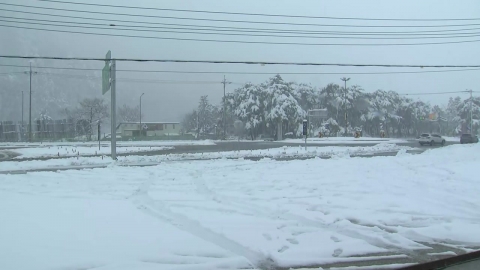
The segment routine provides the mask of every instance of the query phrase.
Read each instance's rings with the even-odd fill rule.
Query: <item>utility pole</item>
[[[93,132],[93,106],[91,106],[90,109],[90,132],[89,139],[87,140],[91,141],[92,140]]]
[[[30,68],[28,72],[24,72],[27,74],[29,74],[30,81],[29,96],[29,142],[32,142],[32,74],[36,74],[38,72],[32,72],[32,67],[30,62]],[[22,106],[23,104],[23,96],[22,98]],[[22,109],[22,113],[23,115],[23,111]]]
[[[140,132],[140,136],[142,136],[142,130],[143,132],[142,123],[142,97],[144,94],[143,92],[140,96],[140,123],[139,121],[140,125],[139,128]]]
[[[344,86],[345,84],[344,93],[344,101],[345,119],[345,130],[344,135],[346,138],[347,134],[348,118],[346,103],[347,85],[347,81],[348,81],[351,79],[349,78],[344,77],[340,79],[345,82]]]
[[[111,158],[116,161],[116,106],[116,60],[112,60],[111,63],[111,117]]]
[[[24,140],[23,136],[24,137],[23,131],[24,125],[24,92],[22,89],[22,104],[21,109],[22,107],[21,120],[21,139],[22,141]]]
[[[472,108],[473,100],[473,90],[470,89],[469,91],[470,93],[470,133],[473,134],[473,124],[472,126],[473,120],[473,112]]]
[[[223,134],[223,138],[225,141],[226,137],[226,86],[227,84],[231,84],[231,82],[226,81],[226,78],[224,74],[224,79],[221,83],[223,84],[223,129],[224,129]]]

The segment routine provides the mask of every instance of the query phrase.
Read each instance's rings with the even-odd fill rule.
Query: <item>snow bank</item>
[[[391,144],[383,143],[374,146],[362,147],[343,147],[339,146],[319,147],[309,147],[305,151],[305,147],[301,145],[293,147],[291,146],[284,146],[280,148],[276,148],[257,150],[247,150],[220,152],[190,153],[182,154],[174,154],[151,156],[143,156],[137,155],[118,157],[118,162],[112,162],[109,157],[76,157],[61,159],[42,160],[22,161],[23,162],[8,161],[0,162],[0,171],[22,170],[44,168],[66,166],[93,165],[106,164],[121,164],[123,165],[145,163],[158,163],[168,161],[195,160],[220,159],[225,158],[229,159],[246,158],[295,158],[318,157],[328,157],[332,156],[339,157],[344,157],[352,155],[362,155],[397,151],[402,149],[407,150],[413,148]],[[22,152],[35,151],[35,149],[21,149]],[[136,147],[132,151],[138,152],[140,148]],[[153,147],[147,149],[144,151],[153,151]],[[117,153],[123,153],[120,151],[117,149]],[[37,157],[42,156],[38,153]]]
[[[314,144],[360,144],[383,143],[404,143],[408,141],[402,139],[388,138],[384,139],[382,138],[360,137],[362,138],[340,137],[329,137],[327,138],[307,138],[307,144],[311,143]],[[287,139],[280,142],[289,143],[301,143],[299,144],[305,143],[305,139]]]
[[[19,155],[14,158],[18,159],[27,158],[33,158],[56,157],[58,156],[63,157],[81,156],[96,155],[103,155],[110,154],[110,146],[104,146],[99,149],[97,144],[97,146],[50,146],[38,147],[20,148],[9,150]],[[117,154],[132,153],[140,152],[157,151],[162,150],[173,149],[173,147],[147,147],[125,146],[118,146],[117,149]]]

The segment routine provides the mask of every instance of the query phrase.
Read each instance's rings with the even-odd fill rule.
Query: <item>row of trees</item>
[[[433,106],[426,102],[409,98],[394,91],[379,90],[368,93],[357,84],[347,88],[334,84],[330,84],[320,90],[310,85],[284,81],[280,75],[277,75],[260,84],[247,83],[233,92],[227,95],[220,106],[215,106],[209,103],[206,96],[201,98],[198,108],[187,115],[183,121],[184,132],[194,132],[199,135],[206,134],[218,134],[223,128],[223,113],[225,108],[227,123],[227,134],[233,134],[235,121],[241,120],[250,138],[254,138],[260,135],[275,136],[278,132],[289,133],[300,135],[301,131],[299,127],[301,123],[307,116],[308,110],[323,108],[328,109],[328,116],[323,123],[316,123],[312,122],[310,127],[312,132],[323,131],[327,129],[332,133],[343,133],[346,125],[348,134],[352,134],[354,130],[362,130],[365,135],[378,136],[384,131],[388,136],[403,137],[416,136],[423,132],[438,132],[448,135],[454,135],[466,131],[472,119],[474,133],[479,128],[480,110],[480,98],[475,97],[462,100],[460,97],[450,98],[448,104],[441,106],[437,105]],[[470,104],[474,113],[470,115]]]
[[[98,122],[109,122],[110,113],[110,108],[102,98],[86,98],[79,102],[78,106],[71,108],[65,108],[64,111],[66,118],[74,123],[78,135],[87,135],[90,141],[93,133]],[[122,106],[117,108],[117,124],[123,122],[138,122],[140,117],[140,111],[139,106],[131,107],[125,104]]]

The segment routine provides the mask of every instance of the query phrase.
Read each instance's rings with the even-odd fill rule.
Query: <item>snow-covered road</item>
[[[113,165],[104,169],[76,171],[30,173],[26,175],[0,175],[0,269],[87,269],[95,267],[102,269],[226,269],[315,266],[329,267],[340,263],[354,265],[356,261],[371,261],[382,259],[382,264],[398,267],[415,261],[414,252],[435,253],[429,246],[440,243],[456,253],[480,247],[480,214],[480,178],[475,166],[480,162],[480,145],[456,145],[427,151],[421,155],[409,155],[402,152],[397,157],[379,157],[364,159],[338,156],[333,159],[279,162],[266,159],[256,162],[241,160],[224,160],[169,162],[154,167],[128,168]]]

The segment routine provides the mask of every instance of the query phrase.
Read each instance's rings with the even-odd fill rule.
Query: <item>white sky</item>
[[[371,47],[349,46],[306,46],[220,43],[105,37],[58,33],[52,33],[0,28],[1,33],[23,38],[1,39],[0,46],[3,54],[69,56],[103,57],[108,49],[115,58],[148,58],[167,59],[265,61],[383,64],[413,64],[432,65],[437,64],[460,65],[478,64],[480,54],[477,43],[418,46],[385,46]],[[477,18],[480,11],[480,2],[474,0],[454,1],[423,0],[383,1],[379,0],[349,1],[345,0],[327,1],[293,1],[266,0],[222,1],[218,0],[162,1],[109,1],[100,2],[107,4],[167,8],[220,11],[323,16],[380,18]],[[139,94],[144,93],[143,105],[146,121],[179,120],[182,114],[196,106],[200,95],[208,95],[212,102],[219,102],[223,93],[222,74],[157,74],[119,73],[116,77],[167,80],[217,81],[219,85],[183,85],[118,83],[119,99],[118,104],[137,105]],[[459,91],[467,89],[478,90],[476,76],[480,71],[465,72],[382,75],[346,75],[351,78],[349,84],[358,84],[369,92],[379,89],[408,93]],[[326,67],[260,66],[191,64],[118,63],[118,69],[146,69],[169,70],[274,72],[325,72],[412,71],[412,69],[401,69]],[[326,20],[312,20],[214,15],[156,12],[95,8],[96,11],[124,12],[159,15],[182,16],[194,16],[200,18],[238,19],[303,23],[301,22],[338,24],[385,25],[389,22]],[[330,82],[339,83],[341,75],[283,75],[284,79],[312,84],[320,89]],[[251,82],[258,83],[266,80],[270,75],[228,75],[227,80],[237,83]],[[363,40],[275,39],[263,38],[267,41],[326,43],[330,42],[359,43]],[[88,7],[44,3],[32,0],[10,1],[4,2],[20,4],[78,9],[93,9]],[[134,33],[138,35],[151,35],[201,38],[250,40],[250,37],[232,37],[146,33]],[[171,23],[226,25],[228,23],[209,23],[174,20],[145,18],[123,17],[128,20],[160,21]],[[421,99],[435,103],[447,103],[448,95],[420,96]],[[290,27],[311,30],[374,31],[371,29]],[[288,29],[289,26],[276,25],[232,24],[227,26],[277,28]],[[446,21],[441,24],[474,24],[480,21]],[[444,39],[410,40],[396,42],[436,42]],[[239,85],[228,85],[229,92]],[[431,22],[417,22],[416,25],[427,25]],[[94,67],[101,67],[104,63],[94,63]],[[405,30],[425,30],[417,27]],[[399,22],[403,25],[413,24],[409,22]],[[92,3],[97,1],[77,0]],[[19,65],[27,61],[17,61]],[[378,31],[391,31],[387,28]],[[53,63],[59,66],[66,63]],[[374,43],[386,42],[379,40]]]

